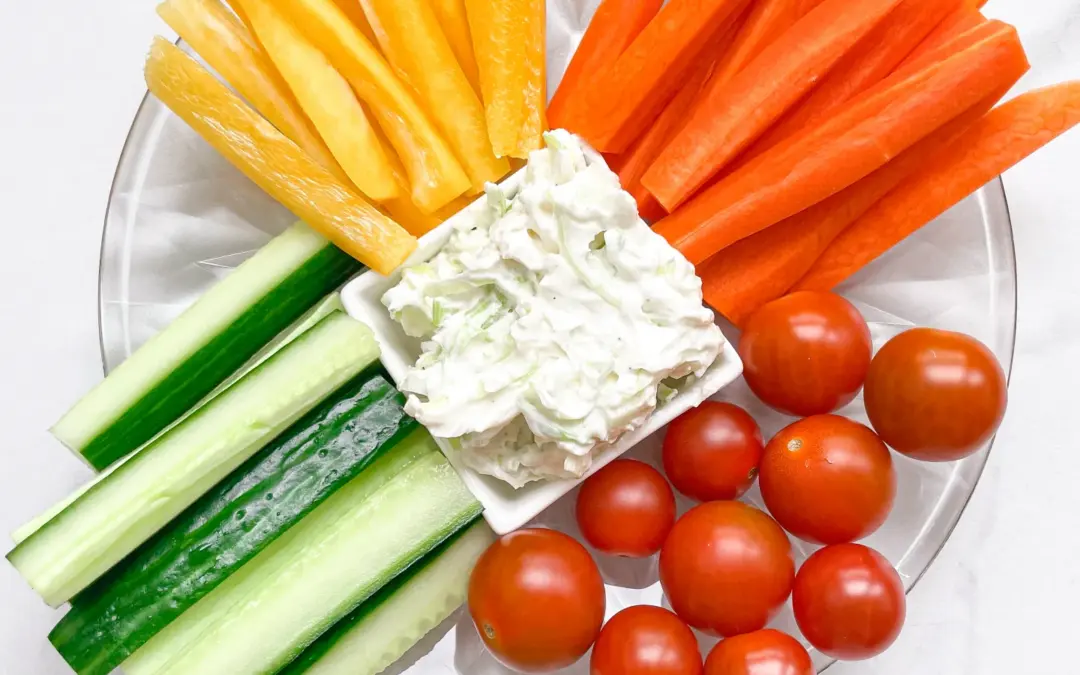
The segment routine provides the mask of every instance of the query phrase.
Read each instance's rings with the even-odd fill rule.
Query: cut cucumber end
[[[169,326],[142,346],[81,400],[51,429],[54,436],[100,471],[142,446],[185,414],[280,332],[326,295],[363,268],[358,263],[301,222],[275,238],[190,307]]]
[[[342,313],[334,312],[198,411],[142,449],[134,457],[84,493],[13,550],[7,558],[49,605],[59,606],[80,592],[322,400],[373,362],[378,357],[378,347],[369,329]]]

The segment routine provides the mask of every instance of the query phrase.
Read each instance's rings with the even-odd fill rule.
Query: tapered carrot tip
[[[921,170],[894,189],[835,240],[793,290],[828,290],[847,279],[908,236],[933,220],[993,179],[1073,127],[1080,123],[1080,81],[1073,81],[1026,93],[996,108],[974,124]]]

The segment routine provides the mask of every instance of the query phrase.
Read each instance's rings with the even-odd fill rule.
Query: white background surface
[[[142,60],[154,32],[167,33],[147,0],[21,2],[1,0],[0,9],[0,187],[6,213],[0,270],[0,454],[0,502],[18,506],[0,512],[0,532],[8,532],[73,489],[82,478],[77,462],[48,435],[46,428],[102,375],[98,348],[96,291],[101,224],[112,175],[127,129],[143,94]],[[1073,132],[1005,176],[1015,227],[1020,280],[1019,335],[1009,414],[974,500],[944,552],[910,598],[908,624],[896,647],[876,661],[834,667],[830,675],[1074,675],[1080,673],[1080,658],[1070,657],[1080,624],[1080,532],[1075,515],[1080,509],[1080,451],[1074,426],[1080,366],[1080,286],[1080,131]],[[1033,64],[1023,89],[1080,76],[1080,0],[991,0],[985,12],[1018,25]],[[44,638],[57,617],[37,600],[9,566],[0,562],[0,675],[57,674],[69,672]]]

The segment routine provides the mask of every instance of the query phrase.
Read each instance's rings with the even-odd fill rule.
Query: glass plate
[[[104,366],[108,372],[250,254],[295,219],[238,172],[155,99],[148,97],[139,108],[119,163],[105,221],[100,268],[100,333]],[[993,349],[1007,371],[1011,370],[1016,317],[1016,274],[1011,225],[1003,187],[998,179],[888,253],[843,286],[841,291],[859,307],[869,321],[876,346],[911,326],[932,326],[972,334]],[[895,509],[883,528],[867,541],[896,565],[909,591],[919,580],[946,542],[971,496],[988,458],[989,446],[973,456],[953,464],[923,464],[894,454],[899,481]],[[455,671],[465,675],[509,673],[485,652],[467,616],[459,611],[387,672],[415,675]],[[608,586],[608,615],[633,604],[663,604],[655,559],[633,562],[596,555]],[[764,408],[740,381],[720,396],[746,407],[760,423],[767,438],[792,420]],[[578,535],[572,512],[573,492],[542,515],[538,523]],[[659,436],[637,448],[632,455],[659,466]],[[773,625],[798,635],[789,604]],[[861,398],[841,413],[866,423]],[[553,60],[567,53],[565,34],[560,44],[548,45]],[[800,563],[814,548],[795,540],[796,557]],[[562,673],[587,674],[587,658]],[[831,665],[829,658],[814,654],[819,670]],[[746,499],[761,506],[757,488]],[[703,652],[714,642],[701,637]],[[680,498],[680,513],[691,505]]]

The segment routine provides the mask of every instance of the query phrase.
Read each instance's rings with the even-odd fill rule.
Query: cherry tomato
[[[732,500],[741,496],[753,485],[764,448],[763,437],[758,426],[748,413],[733,404],[707,401],[678,418],[669,426],[663,447],[663,461],[665,472],[677,490],[689,497],[701,501]]]
[[[675,521],[676,507],[672,489],[660,473],[645,463],[633,460],[616,460],[586,480],[583,484],[576,501],[577,521],[586,540],[597,549],[608,554],[630,557],[647,557],[658,552]]]
[[[676,613],[694,628],[725,637],[762,629],[789,597],[794,576],[794,566],[790,542],[780,526],[762,511],[739,502],[721,501],[707,503],[694,508],[677,521],[662,549],[660,557],[660,579],[665,593]]]
[[[985,445],[996,432],[1004,416],[1007,403],[1007,383],[1004,371],[990,350],[973,338],[957,333],[917,327],[896,336],[883,347],[873,361],[866,381],[865,402],[871,424],[884,441],[895,450],[917,459],[929,461],[952,461],[971,455]]]
[[[764,305],[748,319],[744,327],[738,350],[744,362],[744,375],[751,390],[765,403],[782,412],[797,416],[808,416],[832,412],[852,401],[862,386],[871,360],[872,344],[868,326],[860,314],[848,301],[832,293],[803,291],[792,294]]]
[[[482,640],[495,657],[512,668],[525,672],[547,672],[571,665],[585,654],[599,634],[605,613],[605,588],[597,566],[583,546],[567,535],[547,529],[525,529],[506,535],[494,543],[480,558],[471,575],[468,592],[468,608]]]
[[[812,661],[806,649],[795,638],[775,630],[767,629],[726,639],[717,644],[708,656],[705,667],[705,675],[816,675]]]
[[[864,538],[878,529],[884,522],[892,508],[896,490],[896,476],[890,452],[883,442],[866,426],[836,415],[820,415],[801,420],[780,431],[767,446],[761,468],[760,481],[762,496],[769,511],[781,526],[795,536],[814,543],[829,544],[845,543]]]
[[[804,563],[795,581],[793,600],[795,618],[805,637],[822,652],[834,658],[851,661],[867,659],[884,652],[899,637],[906,615],[906,597],[900,577],[888,561],[874,550],[858,544],[841,544],[820,549]]]
[[[702,675],[702,661],[695,636],[687,625],[674,614],[663,608],[645,605],[630,607],[623,610],[610,619],[603,629],[594,646],[591,658],[591,675]]]

